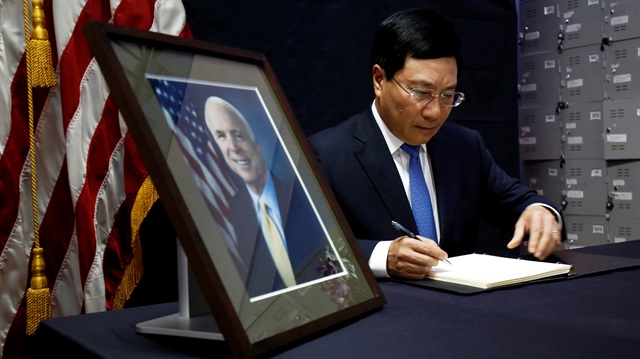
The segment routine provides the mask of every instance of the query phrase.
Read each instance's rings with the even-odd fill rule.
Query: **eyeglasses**
[[[440,102],[443,106],[451,107],[455,107],[459,105],[464,101],[465,97],[464,93],[460,92],[447,91],[437,94],[433,91],[429,90],[425,90],[413,89],[409,90],[404,87],[393,77],[393,81],[403,90],[411,97],[417,102],[425,105],[432,101],[434,98],[438,97]]]

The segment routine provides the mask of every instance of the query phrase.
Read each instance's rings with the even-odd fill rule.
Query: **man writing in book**
[[[500,216],[500,220],[514,222],[513,238],[505,246],[517,248],[528,234],[528,252],[543,260],[558,246],[562,237],[562,220],[553,203],[508,175],[495,163],[477,132],[445,121],[453,109],[464,101],[464,94],[456,90],[458,73],[461,67],[460,41],[450,23],[441,16],[429,10],[414,9],[397,13],[384,20],[374,35],[371,54],[372,80],[375,98],[370,107],[360,114],[310,137],[311,145],[337,199],[376,276],[421,279],[440,260],[473,252],[480,221],[487,215]],[[394,220],[420,236],[420,241],[401,235],[390,225]],[[487,213],[487,208],[497,208],[496,213]]]

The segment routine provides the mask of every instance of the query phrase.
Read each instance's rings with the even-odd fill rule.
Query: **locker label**
[[[540,35],[538,31],[533,32],[525,33],[525,40],[535,40],[540,38]]]
[[[575,190],[570,190],[572,191],[567,191],[567,197],[570,198],[576,198],[580,199],[584,198],[584,193],[583,191]]]
[[[573,179],[569,178],[570,179],[566,179],[566,184],[569,185],[577,185],[578,182],[577,179]]]
[[[617,243],[626,242],[626,238],[622,237],[614,237],[614,243]]]
[[[615,26],[616,25],[627,24],[629,21],[629,17],[628,15],[624,15],[622,16],[612,17],[610,21],[611,21],[611,25]]]
[[[553,168],[550,168],[548,171],[549,176],[553,176],[556,177],[558,172],[557,169]]]
[[[597,5],[599,2],[599,0],[589,0],[588,2],[588,6],[595,5]]]
[[[607,142],[622,143],[626,143],[627,141],[627,135],[625,134],[609,134],[605,137],[607,137]]]
[[[574,122],[568,122],[570,123],[566,123],[565,126],[566,129],[575,129],[577,126],[578,125]]]
[[[555,7],[553,6],[545,6],[543,10],[545,15],[553,14],[555,11]]]
[[[581,24],[579,23],[575,24],[572,24],[567,26],[566,29],[566,33],[570,33],[577,32],[581,30]]]
[[[525,127],[521,127],[521,131],[525,133],[527,133],[531,132],[531,128],[527,126],[523,126]]]
[[[555,64],[555,60],[548,60],[544,61],[544,68],[547,69],[552,69],[556,67]]]
[[[633,193],[631,192],[612,192],[613,197],[615,200],[628,201],[632,201],[633,199]]]
[[[534,145],[538,142],[537,141],[536,137],[522,137],[524,138],[520,138],[519,141],[521,145]]]
[[[613,82],[616,83],[621,83],[630,82],[632,81],[631,74],[621,74],[613,77]]]
[[[572,233],[567,233],[567,239],[571,240],[576,241],[579,239],[578,234]]]
[[[591,177],[602,177],[602,175],[603,171],[600,169],[592,169],[591,173]]]
[[[612,183],[613,183],[613,186],[619,186],[617,187],[624,186],[625,186],[625,180],[623,179],[614,179]]]
[[[531,84],[527,84],[522,86],[521,89],[522,92],[532,92],[536,91],[537,87],[535,83]]]
[[[592,54],[588,56],[588,61],[591,63],[600,61],[599,60],[599,55],[597,54]]]
[[[545,122],[555,122],[556,117],[554,116],[556,115],[545,115]],[[640,109],[639,110],[640,112]]]
[[[573,80],[567,81],[567,87],[570,88],[580,87],[583,86],[583,79],[577,79]]]
[[[590,112],[590,120],[601,120],[602,117],[601,112],[597,111],[593,112]]]
[[[596,234],[604,234],[604,226],[600,225],[593,225],[593,233]]]
[[[567,143],[571,145],[583,144],[583,138],[580,136],[573,136],[567,138]]]
[[[530,184],[533,185],[537,184],[537,178],[530,178],[529,181]]]

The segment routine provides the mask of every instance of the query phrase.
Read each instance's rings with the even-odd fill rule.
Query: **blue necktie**
[[[420,152],[420,146],[413,146],[405,143],[400,147],[410,155],[409,171],[410,179],[410,187],[411,205],[413,213],[418,229],[419,235],[432,239],[437,242],[437,235],[429,191],[424,178],[424,174],[421,166],[419,154]]]

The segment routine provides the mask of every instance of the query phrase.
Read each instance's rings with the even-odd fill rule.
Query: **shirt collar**
[[[258,200],[262,199],[265,204],[270,208],[274,209],[278,208],[276,196],[275,192],[275,188],[272,177],[269,171],[267,171],[267,178],[264,189],[260,195],[255,194],[251,189],[247,186],[248,191],[255,205],[258,206]]]
[[[405,143],[399,139],[394,135],[393,135],[384,122],[381,118],[379,114],[375,105],[375,100],[374,100],[371,107],[372,112],[376,122],[384,138],[388,148],[389,152],[393,155]],[[420,146],[424,149],[424,144]]]

